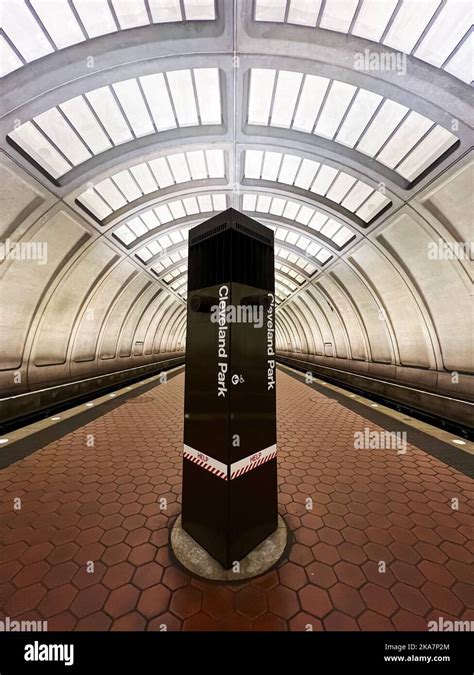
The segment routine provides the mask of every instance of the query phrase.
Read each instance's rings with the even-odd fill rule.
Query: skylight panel
[[[356,90],[356,87],[339,81],[333,81],[331,88],[316,126],[314,133],[325,138],[333,138],[346,111]]]
[[[151,210],[141,215],[142,220],[145,224],[147,227],[149,231],[154,229],[158,227],[160,224],[153,210]]]
[[[128,227],[131,229],[137,238],[148,232],[147,228],[141,220],[140,217],[136,217],[127,222]]]
[[[356,212],[357,216],[366,222],[370,220],[380,211],[385,207],[388,201],[384,195],[378,191],[374,191],[367,200]]]
[[[13,50],[5,39],[4,36],[0,36],[0,77],[2,77],[22,66],[24,64],[21,60]]]
[[[344,226],[332,237],[333,241],[337,246],[342,247],[354,236],[352,232]]]
[[[312,256],[315,256],[317,252],[321,249],[320,245],[313,241],[312,241],[308,247],[307,249],[307,253]]]
[[[304,225],[307,225],[311,219],[314,213],[314,209],[304,205],[303,204],[295,217],[296,221]]]
[[[271,197],[264,195],[259,195],[257,201],[257,211],[264,213],[268,213],[269,211],[271,201]]]
[[[94,154],[99,154],[111,148],[112,146],[106,135],[94,116],[86,102],[82,96],[78,96],[63,103],[59,106],[70,122]]]
[[[321,228],[328,219],[328,216],[327,216],[321,212],[317,211],[316,211],[313,216],[311,220],[308,224],[308,226],[317,231],[320,231]]]
[[[135,135],[139,137],[150,134],[154,132],[154,127],[146,108],[146,106],[137,83],[136,79],[129,79],[112,85],[117,96],[131,126]]]
[[[242,206],[243,210],[250,211],[255,211],[256,209],[256,203],[257,199],[256,195],[252,194],[244,194],[243,197]]]
[[[440,67],[449,56],[459,43],[463,37],[471,27],[472,19],[472,3],[468,0],[456,0],[456,2],[449,2],[444,5],[434,22],[427,35],[414,53],[415,56],[422,59],[435,66]]]
[[[355,185],[343,201],[342,206],[352,212],[355,212],[357,209],[373,191],[372,187],[360,181],[355,184]]]
[[[382,36],[387,25],[397,5],[398,0],[364,0],[353,27],[351,33],[364,38],[378,42]]]
[[[428,135],[410,154],[399,166],[396,171],[408,180],[412,181],[419,175],[456,142],[456,137],[438,124]]]
[[[175,182],[178,183],[186,182],[191,180],[191,176],[187,165],[186,158],[184,153],[176,153],[178,154],[169,155],[167,159],[173,175]]]
[[[168,81],[175,110],[179,126],[184,127],[198,125],[198,118],[196,104],[193,87],[191,74],[190,70],[169,71],[166,76]]]
[[[118,145],[134,139],[119,108],[109,88],[105,86],[92,91],[86,94],[86,96],[107,132],[115,145]]]
[[[183,242],[183,238],[179,230],[176,230],[169,233],[169,236],[173,243],[173,244],[177,244]],[[184,213],[184,208],[183,211]]]
[[[358,0],[326,0],[323,14],[320,26],[327,29],[346,33],[348,32],[358,4]]]
[[[53,48],[47,39],[43,31],[26,5],[22,2],[14,2],[3,8],[1,19],[1,26],[4,31],[16,48],[27,62],[32,61],[53,52]]]
[[[201,122],[201,124],[221,124],[222,120],[220,94],[219,71],[217,68],[198,68],[193,71],[195,81],[197,98]]]
[[[290,128],[295,107],[301,83],[303,77],[302,73],[280,70],[277,75],[277,79],[274,102],[271,114],[271,125],[277,127]]]
[[[334,168],[327,165],[323,165],[320,169],[312,186],[311,187],[311,191],[317,194],[324,195],[333,181],[338,171]]]
[[[107,0],[73,0],[73,3],[88,35],[91,38],[117,31],[117,27],[114,20],[108,4]]]
[[[331,239],[336,232],[341,227],[340,223],[332,218],[330,218],[322,228],[320,231],[323,235],[330,239]]]
[[[307,262],[303,259],[298,259],[301,261],[301,265],[303,268],[308,274],[308,275],[312,275],[316,269],[316,267],[311,263]]]
[[[286,240],[288,243],[289,244],[296,244],[300,236],[295,232],[293,232],[287,231]]]
[[[336,141],[349,147],[353,147],[363,132],[382,99],[383,98],[379,95],[364,89],[360,89],[351,105],[350,109],[336,137]]]
[[[220,149],[213,150],[206,150],[206,158],[209,175],[210,178],[216,178],[225,177],[225,172],[224,151]]]
[[[198,202],[200,211],[204,213],[212,211],[213,209],[211,197],[208,195],[201,195],[197,197]]]
[[[66,0],[56,0],[53,2],[46,2],[43,0],[31,0],[31,4],[58,49],[60,49],[85,40],[85,36],[82,31],[71,9]]]
[[[75,167],[91,157],[90,153],[76,134],[71,128],[60,113],[55,107],[37,116],[34,120],[42,130],[54,143]]]
[[[173,220],[172,214],[167,204],[157,206],[155,209],[155,213],[162,224],[169,222]]]
[[[321,249],[318,253],[317,253],[315,257],[323,264],[329,260],[332,256],[331,255],[326,249],[322,248]]]
[[[224,194],[216,194],[212,196],[213,206],[214,206],[214,210],[220,212],[220,211],[224,211],[227,207],[227,196]]]
[[[259,21],[280,22],[284,22],[287,0],[256,0],[255,15],[255,20]]]
[[[262,171],[262,180],[276,181],[278,174],[279,167],[281,162],[281,153],[266,151]]]
[[[321,5],[321,0],[290,0],[290,6],[287,21],[293,24],[316,27],[316,25]]]
[[[270,113],[273,89],[276,74],[276,70],[262,69],[252,69],[250,76],[250,87],[248,113],[248,124],[268,125]]]
[[[105,201],[111,206],[114,211],[126,205],[126,201],[111,179],[107,178],[95,186],[96,190]]]
[[[283,212],[286,202],[287,201],[282,198],[273,198],[270,208],[270,213],[273,215],[281,216]]]
[[[215,11],[214,0],[184,0],[185,14],[187,20],[215,20]]]
[[[167,187],[176,183],[172,174],[168,162],[164,157],[158,159],[150,160],[148,163],[155,177],[159,187],[162,188]]]
[[[311,160],[303,159],[300,166],[298,173],[294,182],[294,185],[302,189],[309,190],[309,189],[313,182],[316,174],[319,168],[320,164]]]
[[[474,52],[474,35],[472,32],[469,36],[458,49],[454,55],[449,61],[444,68],[447,72],[469,84],[473,79],[473,74],[472,55]]]
[[[441,0],[424,0],[421,4],[419,0],[404,0],[396,15],[384,40],[384,44],[398,50],[409,54],[412,50],[428,24],[441,2]]]
[[[183,199],[183,203],[186,211],[188,215],[193,215],[199,213],[199,208],[197,200],[195,197],[189,197],[185,199]]]
[[[149,20],[143,0],[111,0],[121,29],[126,29],[149,24]]]
[[[176,128],[177,124],[163,73],[141,76],[139,79],[155,123],[158,132]]]
[[[151,252],[153,256],[157,255],[161,252],[161,248],[156,240],[149,242],[147,247],[150,252]]]
[[[141,197],[142,193],[134,180],[128,170],[123,170],[113,176],[113,180],[129,203]]]
[[[357,150],[371,157],[375,155],[390,135],[407,112],[408,108],[391,100],[385,100],[381,108],[365,133],[357,145]]]
[[[157,190],[158,187],[152,175],[149,167],[147,163],[143,163],[130,168],[131,173],[137,182],[140,188],[144,194],[148,194]]]
[[[326,195],[327,198],[337,203],[340,203],[349,191],[352,186],[356,183],[356,178],[348,174],[341,172],[334,181]]]
[[[147,247],[143,247],[143,248],[139,250],[137,254],[140,259],[145,263],[152,258],[152,254]]]
[[[168,235],[166,234],[162,236],[157,240],[162,249],[165,250],[172,246],[172,242]]]
[[[64,159],[48,141],[42,133],[30,122],[26,122],[11,132],[8,136],[20,145],[30,156],[35,161],[48,171],[53,178],[57,178],[68,172],[71,168],[71,164]]]
[[[295,114],[292,128],[296,130],[311,133],[312,131],[329,83],[327,78],[311,75],[306,75],[304,81],[300,97]]]
[[[260,179],[264,152],[262,151],[258,150],[247,150],[245,153],[245,168],[244,173],[246,178],[253,179]]]
[[[297,202],[288,201],[283,214],[285,218],[292,220],[294,220],[295,219],[297,214],[300,207],[300,204],[296,203]]]
[[[112,209],[91,187],[80,195],[79,201],[90,211],[101,220],[105,218],[112,213]]]
[[[153,21],[153,22],[158,23],[176,22],[182,20],[182,15],[179,0],[149,0],[149,5]]]
[[[276,231],[275,232],[275,238],[282,241],[285,241],[289,231],[286,228],[278,227]]]
[[[285,154],[280,168],[278,181],[289,185],[293,185],[297,174],[298,168],[301,162],[301,158],[293,155],[289,155]]]
[[[131,244],[136,238],[135,234],[125,224],[117,228],[114,232],[115,236],[124,244],[127,245]]]
[[[207,178],[207,172],[204,151],[199,150],[197,151],[191,151],[186,154],[187,159],[191,174],[191,178],[194,180],[204,179]]]
[[[412,111],[382,150],[378,155],[376,160],[393,169],[403,158],[407,153],[433,125],[432,121],[421,115]]]
[[[174,220],[180,219],[186,217],[186,212],[183,205],[181,201],[174,201],[169,204],[169,207],[173,217]]]

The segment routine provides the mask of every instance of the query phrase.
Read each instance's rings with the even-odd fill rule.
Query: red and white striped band
[[[228,480],[228,466],[221,462],[187,445],[184,445],[183,452],[183,457],[196,464],[202,468],[225,480]]]
[[[230,473],[230,480],[233,480],[265,463],[277,456],[277,448],[275,444],[262,450],[256,452],[234,463],[229,466],[185,444],[182,452],[184,457],[223,480],[227,480]]]

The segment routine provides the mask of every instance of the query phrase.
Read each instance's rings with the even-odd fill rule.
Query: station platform
[[[474,620],[472,515],[473,482],[457,463],[456,468],[440,458],[439,441],[409,429],[406,453],[390,448],[355,447],[355,434],[384,430],[383,420],[392,425],[394,420],[323,387],[306,385],[294,372],[279,369],[277,383],[279,510],[289,527],[290,541],[283,559],[275,569],[249,582],[223,584],[203,581],[184,571],[174,559],[169,546],[170,529],[180,510],[184,377],[182,371],[161,384],[157,381],[110,400],[106,408],[87,409],[78,417],[55,421],[55,437],[39,448],[29,439],[30,455],[7,462],[0,474],[0,616],[29,620],[47,620],[49,630],[129,630],[144,631],[230,630],[239,631],[428,630],[429,621]],[[0,454],[14,453],[14,445],[5,445]]]

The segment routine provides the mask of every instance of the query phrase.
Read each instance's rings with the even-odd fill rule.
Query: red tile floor
[[[240,584],[215,584],[194,578],[174,563],[169,550],[169,528],[180,509],[182,436],[183,374],[136,397],[0,472],[0,615],[18,619],[47,619],[49,630],[383,630],[425,630],[431,618],[474,620],[472,513],[472,480],[411,445],[404,456],[393,450],[354,450],[354,431],[380,428],[333,400],[281,372],[278,376],[279,508],[294,536],[288,560],[262,577]],[[13,499],[21,497],[22,510],[13,510]],[[451,498],[459,498],[459,511],[451,509]]]

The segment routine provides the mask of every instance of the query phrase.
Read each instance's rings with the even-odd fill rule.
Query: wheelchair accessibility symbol
[[[234,374],[232,377],[231,382],[232,380],[232,384],[236,385],[240,383],[244,383],[245,380],[244,379],[242,375]]]

